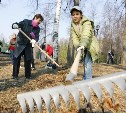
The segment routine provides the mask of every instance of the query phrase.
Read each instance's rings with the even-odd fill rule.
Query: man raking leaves
[[[19,31],[18,35],[17,36],[17,41],[15,51],[14,57],[13,74],[12,73],[13,79],[17,79],[18,77],[20,64],[21,56],[24,55],[24,62],[25,72],[25,76],[27,79],[31,79],[31,62],[33,57],[32,56],[32,48],[34,45],[38,47],[41,51],[42,52],[44,53],[44,51],[38,46],[36,42],[39,40],[39,35],[40,29],[39,25],[43,20],[43,18],[41,14],[36,14],[32,20],[29,20],[25,19],[22,21],[21,22],[12,24],[12,28],[14,29],[18,29]],[[46,56],[50,58],[48,55]],[[55,64],[55,61],[54,62]]]

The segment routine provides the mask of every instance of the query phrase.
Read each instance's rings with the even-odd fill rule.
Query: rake
[[[113,95],[114,89],[113,85],[116,84],[121,90],[123,93],[126,89],[126,71],[122,71],[124,72],[119,72],[103,76],[104,77],[100,77],[94,78],[90,80],[84,80],[72,83],[71,85],[66,85],[68,86],[61,85],[50,88],[40,90],[36,91],[29,92],[20,94],[17,95],[17,100],[18,100],[21,107],[23,113],[26,113],[28,108],[26,107],[27,103],[31,112],[32,113],[34,113],[34,106],[36,105],[39,112],[40,113],[42,113],[43,110],[42,109],[43,102],[42,99],[43,99],[48,112],[49,113],[51,113],[50,103],[52,98],[57,109],[58,107],[59,109],[60,101],[60,96],[62,97],[66,105],[67,108],[69,103],[70,99],[69,95],[71,94],[73,96],[76,103],[79,109],[80,107],[80,103],[79,105],[80,99],[79,101],[80,96],[79,92],[81,91],[82,92],[84,97],[86,98],[87,102],[90,102],[91,96],[90,88],[91,89],[95,92],[95,93],[98,99],[101,101],[102,97],[102,93],[101,86],[104,86],[107,92],[108,92],[111,98]]]

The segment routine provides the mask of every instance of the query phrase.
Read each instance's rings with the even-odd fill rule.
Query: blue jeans
[[[13,66],[14,62],[14,50],[10,50],[10,58]]]
[[[85,57],[84,58],[84,80],[88,79],[92,79],[92,59],[90,54],[87,50]]]

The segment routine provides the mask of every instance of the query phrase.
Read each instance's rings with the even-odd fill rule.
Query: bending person
[[[20,64],[21,56],[24,55],[24,62],[25,72],[25,76],[27,79],[31,79],[31,69],[32,53],[32,45],[34,45],[39,39],[39,35],[40,29],[39,25],[43,20],[43,18],[41,14],[36,14],[32,20],[25,19],[22,21],[21,22],[12,24],[12,28],[19,29],[17,28],[21,28],[22,31],[26,33],[26,35],[28,35],[31,39],[31,43],[30,40],[25,37],[21,32],[18,33],[17,38],[17,42],[15,46],[16,47],[15,50],[14,58],[13,73],[13,79],[17,79],[18,77]]]
[[[95,36],[94,35],[94,23],[87,18],[83,15],[82,11],[79,6],[74,6],[71,10],[70,12],[72,17],[71,31],[71,35],[74,47],[78,50],[76,51],[82,50],[82,53],[84,53],[84,59],[83,57],[84,67],[84,79],[91,79],[92,77],[92,61],[95,61],[98,57],[99,46]]]

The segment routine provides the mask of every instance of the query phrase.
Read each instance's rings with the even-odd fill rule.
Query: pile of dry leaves
[[[26,92],[31,91],[35,91],[35,90],[47,88],[55,86],[62,84],[67,85],[72,83],[68,82],[65,82],[66,75],[69,73],[69,69],[65,68],[60,68],[57,70],[48,70],[44,69],[44,67],[45,63],[38,61],[36,61],[36,70],[32,71],[32,75],[33,79],[31,80],[26,80],[24,76],[24,68],[21,68],[20,71],[19,79],[17,80],[15,80],[11,79],[12,69],[12,68],[11,64],[7,64],[0,67],[0,113],[21,113],[20,105],[19,104],[17,100],[17,94]],[[126,92],[124,93],[122,93],[120,89],[116,86],[114,86],[114,93],[113,98],[110,98],[110,97],[106,90],[103,88],[102,92],[103,96],[101,103],[97,98],[94,92],[92,90],[91,97],[91,106],[87,106],[86,110],[88,111],[90,107],[91,107],[93,111],[97,111],[102,112],[103,108],[106,111],[110,111],[114,113],[126,113]],[[126,69],[125,67],[117,65],[98,64],[94,64],[93,67],[93,77],[103,76],[103,75],[111,73],[116,72],[122,71]],[[62,98],[61,99],[60,107],[57,110],[56,107],[54,105],[53,100],[51,103],[51,107],[52,113],[77,113],[82,111],[85,109],[83,109],[80,111],[79,111],[75,102],[71,94],[70,97],[70,101],[68,106],[67,108]],[[83,66],[81,65],[79,66],[78,75],[74,81],[77,81],[82,80],[83,72]],[[87,105],[85,97],[83,96],[81,92],[80,93],[80,104],[82,108]],[[47,113],[45,106],[43,104],[43,113]],[[35,113],[38,113],[37,108],[35,108]]]

